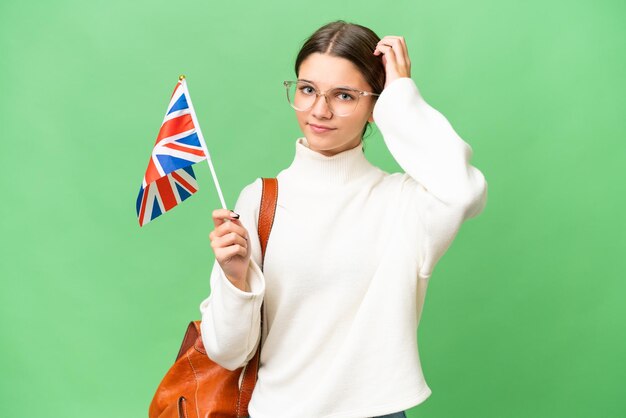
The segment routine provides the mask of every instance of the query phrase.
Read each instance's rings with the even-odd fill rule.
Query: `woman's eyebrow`
[[[332,88],[341,88],[346,89],[359,90],[354,87],[349,86],[345,85],[347,86],[335,86]],[[300,79],[299,77],[298,81],[302,81],[310,83],[316,86],[318,85],[313,81],[305,79]]]

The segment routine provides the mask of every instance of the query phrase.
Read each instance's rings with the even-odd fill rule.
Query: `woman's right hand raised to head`
[[[215,229],[208,235],[211,241],[211,245],[217,261],[220,265],[226,276],[235,286],[244,291],[249,291],[246,283],[247,271],[251,256],[251,249],[249,245],[249,237],[248,232],[235,213],[227,209],[215,209],[212,214]]]

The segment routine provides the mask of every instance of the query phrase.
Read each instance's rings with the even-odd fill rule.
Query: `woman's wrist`
[[[228,280],[236,287],[241,290],[245,292],[250,292],[250,290],[247,281],[245,277],[242,279],[229,277],[228,275],[225,275]]]

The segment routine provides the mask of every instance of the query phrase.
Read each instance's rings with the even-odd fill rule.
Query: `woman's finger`
[[[229,232],[223,235],[218,236],[211,240],[211,245],[214,249],[217,248],[222,248],[234,245],[239,245],[244,248],[248,249],[248,241],[243,236],[236,232]]]
[[[215,236],[220,237],[226,235],[230,233],[235,233],[241,236],[244,240],[248,241],[248,233],[247,229],[243,226],[239,220],[231,220],[223,223],[215,229]]]
[[[223,224],[224,222],[231,221],[235,221],[239,222],[238,220],[239,216],[237,213],[235,217],[235,212],[228,209],[219,208],[221,209],[216,209],[212,212],[212,216],[214,224],[216,228]]]
[[[401,45],[403,54],[404,54],[405,62],[408,58],[408,49],[406,45],[406,41],[405,41],[404,37],[400,36],[387,36],[384,38],[396,39],[398,40],[400,45]]]
[[[376,47],[383,53],[383,62],[385,66],[387,74],[387,78],[391,77],[393,73],[397,73],[399,69],[398,66],[397,57],[394,50],[391,46],[381,44]]]
[[[245,257],[247,252],[248,251],[244,248],[238,245],[229,246],[227,247],[219,248],[215,248],[216,258],[220,260],[228,260],[234,256],[240,256]]]
[[[401,67],[397,69],[404,73],[406,68],[408,67],[406,60],[405,48],[402,43],[402,40],[398,37],[385,37],[385,42],[381,41],[386,45],[390,45],[390,50],[393,51],[394,56],[395,60],[393,60]]]
[[[410,66],[410,61],[408,52],[408,48],[406,44],[406,40],[401,36],[399,36],[397,37],[403,50],[403,59],[405,63]]]
[[[380,44],[393,46],[397,58],[396,61],[401,65],[405,67],[406,71],[403,71],[407,74],[405,75],[410,77],[410,69],[411,65],[410,58],[408,54],[408,48],[405,41],[404,37],[400,36],[391,36],[386,36],[378,42]]]
[[[410,63],[405,60],[402,51],[402,47],[399,40],[395,40],[394,43],[395,47],[380,44],[376,47],[383,52],[383,63],[385,66],[389,82],[397,78],[406,77],[410,77]],[[386,62],[387,58],[390,63],[389,67]],[[387,81],[386,85],[390,84]],[[387,41],[391,43],[393,41]]]

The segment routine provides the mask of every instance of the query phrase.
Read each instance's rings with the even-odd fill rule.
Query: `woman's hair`
[[[373,53],[380,39],[371,29],[357,24],[346,22],[342,20],[338,20],[326,24],[315,31],[304,43],[297,56],[295,64],[295,72],[297,78],[302,62],[311,54],[316,53],[329,54],[336,57],[344,58],[352,62],[361,73],[372,89],[371,92],[379,94],[383,91],[385,83],[385,69],[380,55],[376,56]],[[362,137],[371,123],[367,122],[362,133]],[[371,96],[375,101],[378,96]]]

